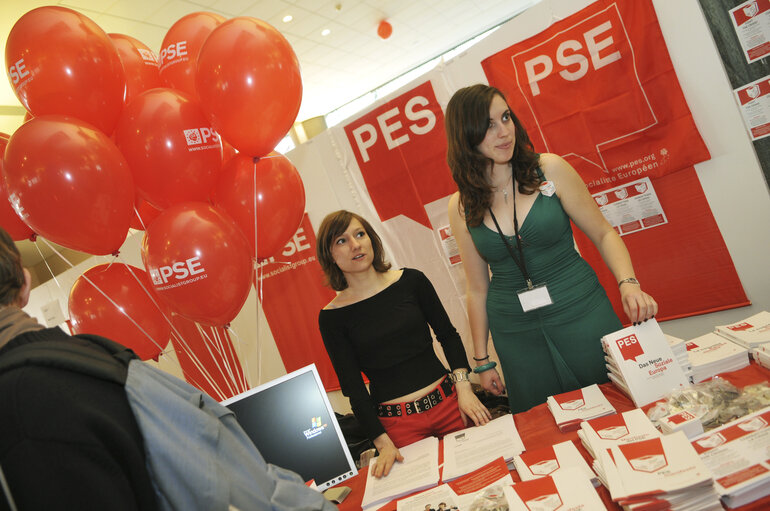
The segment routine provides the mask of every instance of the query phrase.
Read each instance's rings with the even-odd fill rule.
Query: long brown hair
[[[335,240],[344,233],[354,219],[358,220],[366,232],[371,241],[373,250],[373,266],[375,270],[381,273],[390,269],[392,265],[384,260],[384,251],[382,241],[369,222],[359,215],[346,210],[340,210],[329,214],[323,219],[316,236],[316,245],[317,257],[326,277],[327,285],[336,291],[341,291],[347,288],[348,284],[343,273],[334,261],[331,251]]]
[[[489,126],[489,109],[495,95],[499,95],[507,103],[504,94],[497,88],[482,84],[478,84],[457,90],[448,103],[445,115],[445,125],[448,144],[447,161],[460,194],[459,206],[464,210],[466,221],[470,226],[477,226],[482,222],[485,214],[492,202],[492,188],[486,177],[486,170],[493,161],[480,153],[478,147],[485,137]],[[539,164],[539,154],[535,152],[525,128],[511,110],[511,115],[515,128],[515,144],[511,162],[513,176],[521,193],[532,194],[540,184],[540,179],[536,171]]]

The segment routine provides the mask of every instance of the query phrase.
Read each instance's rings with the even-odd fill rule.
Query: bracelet
[[[458,371],[460,372],[455,372],[451,373],[450,378],[455,385],[456,383],[464,381],[470,382],[469,375],[470,374],[466,371]]]
[[[628,278],[626,278],[618,282],[618,287],[619,287],[624,283],[629,283],[633,284],[640,285],[640,284],[636,278],[632,277]]]
[[[473,370],[474,373],[479,374],[485,371],[495,368],[498,364],[494,361],[492,361],[487,363],[480,366],[475,367]]]
[[[474,356],[472,357],[474,361],[482,361],[488,359],[489,359],[489,355],[486,356],[481,358],[477,358]]]

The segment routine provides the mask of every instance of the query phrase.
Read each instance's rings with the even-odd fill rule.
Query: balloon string
[[[114,301],[90,279],[84,274],[80,275],[84,280],[90,284],[102,295],[122,314],[134,324],[139,331],[143,334],[162,351],[162,347],[132,318],[125,312],[123,308]],[[71,267],[75,266],[62,254],[43,238],[43,240],[51,249],[55,253],[65,261]]]
[[[37,240],[37,236],[34,242],[34,244],[41,258],[45,264],[51,275],[53,279],[60,291],[63,291],[61,285],[56,277],[47,260],[44,256],[39,246]],[[44,240],[43,238],[39,238]]]
[[[225,394],[213,377],[208,371],[202,362],[193,351],[185,340],[177,330],[172,333],[172,339],[178,341],[182,350],[193,364],[193,366],[197,369],[214,392],[216,392],[219,396],[220,400],[224,399]],[[194,385],[201,390],[204,390],[202,385],[195,380],[189,372],[182,369],[186,380]]]
[[[136,206],[136,204],[134,204],[134,211],[142,227],[142,230],[146,231],[146,226],[142,219]]]
[[[225,364],[224,357],[216,357],[211,348],[213,344],[211,337],[207,335],[200,324],[196,322],[196,326],[199,336],[203,339],[203,343],[211,358],[218,370],[223,382],[227,385],[229,391],[233,396],[237,393],[228,379],[227,375],[222,366]]]
[[[212,328],[212,336],[224,360],[232,381],[238,392],[242,392],[246,390],[243,387],[238,367],[237,360],[233,356],[231,342],[230,338],[225,335],[227,331],[223,328],[220,332],[220,328]],[[230,349],[227,348],[229,344]]]
[[[229,341],[226,345],[231,356],[236,360],[241,361],[245,361],[248,370],[248,359],[243,357],[238,351],[236,347],[236,343],[233,342],[230,335],[231,330],[239,343],[240,343],[240,339],[236,331],[232,327],[228,327],[223,330],[223,336]],[[240,364],[235,368],[239,376],[240,383],[244,391],[248,390],[250,387],[243,368]]]
[[[262,384],[262,358],[260,335],[260,316],[259,312],[261,300],[261,292],[256,302],[256,327],[255,350],[257,357],[257,384]],[[258,220],[257,209],[257,165],[258,159],[254,159],[253,185],[254,207],[254,241],[255,251],[253,264],[256,266],[256,272],[260,267],[258,260],[258,234],[257,224]],[[261,281],[258,285],[261,287]]]

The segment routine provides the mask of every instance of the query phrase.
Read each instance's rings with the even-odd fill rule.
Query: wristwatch
[[[466,381],[470,382],[469,376],[468,372],[462,371],[464,372],[455,372],[451,373],[450,377],[453,383],[457,383],[459,382]]]

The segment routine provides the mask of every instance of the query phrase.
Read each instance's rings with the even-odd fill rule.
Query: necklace
[[[497,192],[502,192],[504,197],[504,201],[507,206],[508,190],[508,184],[511,182],[513,173],[511,171],[511,173],[505,184],[504,184],[502,188],[498,187],[493,187],[493,190]]]

